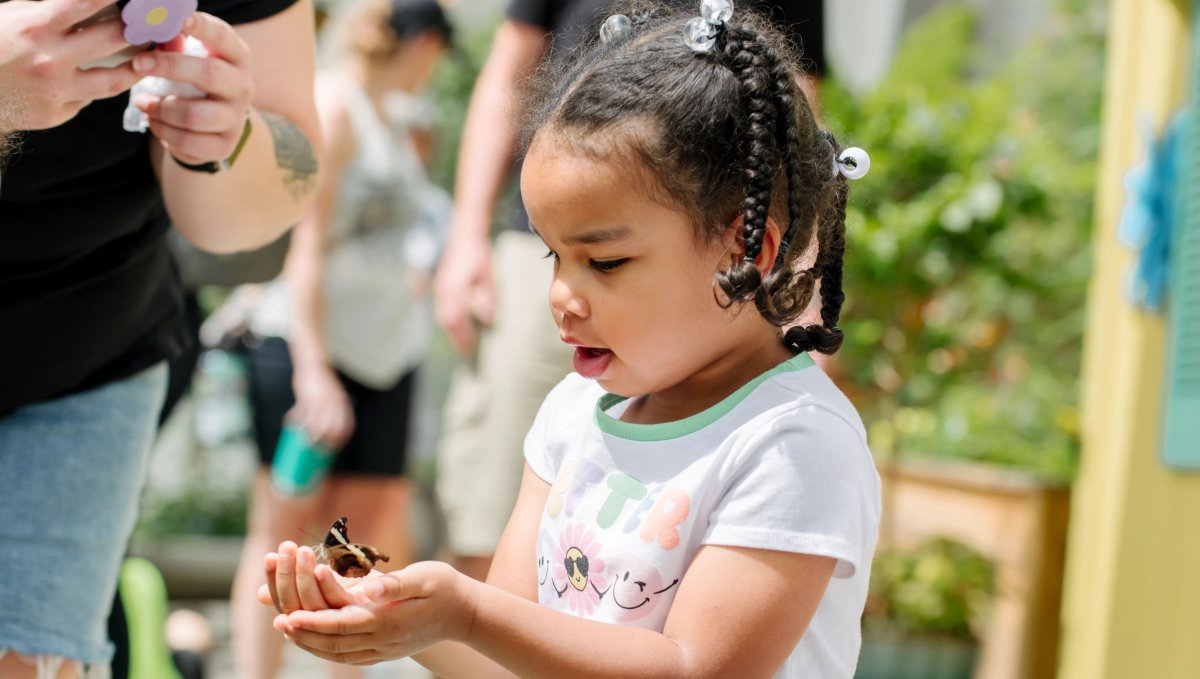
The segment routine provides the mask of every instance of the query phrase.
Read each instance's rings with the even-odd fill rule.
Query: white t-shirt
[[[550,392],[526,438],[525,454],[532,471],[553,486],[539,528],[537,561],[540,604],[588,619],[662,631],[682,576],[702,544],[779,550],[837,558],[834,575],[805,634],[774,677],[853,677],[861,642],[860,624],[880,517],[879,479],[866,442],[865,431],[855,408],[805,353],[757,377],[717,405],[681,421],[651,425],[629,424],[618,419],[628,402],[573,373]]]

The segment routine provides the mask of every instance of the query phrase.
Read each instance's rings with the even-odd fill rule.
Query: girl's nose
[[[568,281],[556,272],[550,287],[550,305],[556,319],[560,319],[567,315],[583,318],[589,314],[588,306],[585,300]]]

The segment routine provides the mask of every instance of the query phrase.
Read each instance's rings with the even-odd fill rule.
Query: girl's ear
[[[773,268],[781,239],[781,232],[778,224],[772,217],[768,217],[761,250],[755,260],[755,264],[764,278],[768,275]],[[742,261],[745,256],[745,242],[743,236],[744,215],[739,215],[734,221],[729,224],[724,235],[724,243],[728,267],[734,265]]]
[[[782,236],[778,223],[772,218],[768,216],[761,249],[755,260],[755,265],[764,279],[773,269]]]

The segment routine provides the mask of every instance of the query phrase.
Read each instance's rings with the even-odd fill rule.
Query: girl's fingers
[[[325,565],[318,565],[315,570],[316,581],[324,600],[333,608],[341,608],[355,603],[353,598],[341,585],[334,576],[332,569]]]
[[[373,579],[369,582],[364,584],[363,589],[368,598],[376,602],[393,602],[415,597],[418,593],[405,585],[404,574],[403,570]]]
[[[275,575],[275,588],[278,610],[284,613],[288,613],[301,609],[299,597],[296,586],[295,571],[296,546],[294,542],[286,541],[280,545],[277,557],[277,563]]]
[[[264,558],[264,568],[266,579],[267,598],[265,600],[262,595],[262,588],[260,588],[259,595],[260,601],[266,605],[273,605],[278,611],[283,612],[277,591],[277,587],[275,579],[276,575],[278,555],[272,552],[267,554]]]
[[[203,12],[196,12],[185,24],[183,32],[202,41],[209,53],[235,65],[240,67],[249,65],[251,53],[249,47],[229,24],[216,17]]]
[[[266,606],[275,606],[275,598],[269,584],[262,584],[256,592],[256,597],[260,603]]]
[[[297,591],[301,607],[305,610],[323,610],[329,607],[314,576],[314,570],[317,566],[315,555],[310,547],[301,547],[297,550],[296,561],[296,581]]]
[[[379,621],[376,612],[368,607],[354,605],[338,609],[329,609],[314,611],[295,611],[286,616],[286,630],[289,635],[303,640],[310,645],[329,652],[343,652],[374,648],[378,641],[371,636],[377,631]]]

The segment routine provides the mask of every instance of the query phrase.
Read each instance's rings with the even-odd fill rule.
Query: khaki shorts
[[[543,257],[546,248],[534,234],[505,231],[498,236],[494,249],[493,268],[497,302],[494,324],[483,332],[475,362],[464,361],[453,376],[446,402],[442,442],[438,455],[437,490],[446,522],[448,546],[458,556],[487,556],[493,554],[514,505],[524,467],[524,438],[546,394],[572,370],[573,348],[561,342],[549,308],[548,297],[553,261]]]

